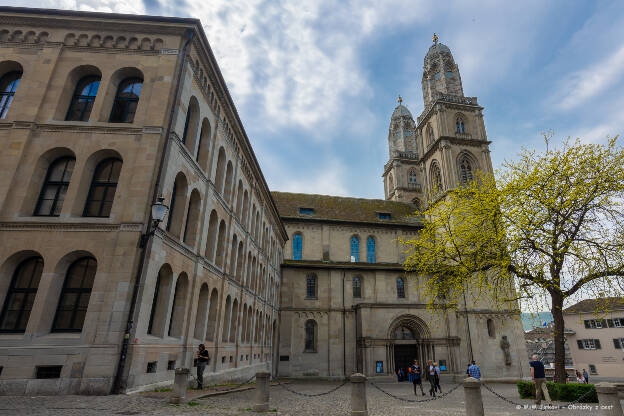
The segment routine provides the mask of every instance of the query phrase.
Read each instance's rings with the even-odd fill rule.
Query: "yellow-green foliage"
[[[532,300],[540,300],[542,307],[549,303],[555,320],[555,342],[560,344],[561,354],[557,354],[558,374],[563,378],[563,323],[562,308],[569,297],[596,297],[621,296],[624,292],[624,213],[622,204],[624,193],[624,149],[617,144],[617,137],[604,144],[585,144],[580,141],[564,141],[560,147],[542,152],[523,150],[516,161],[506,162],[495,178],[489,174],[476,171],[474,180],[467,185],[454,187],[444,193],[435,193],[421,213],[424,227],[418,237],[403,242],[408,251],[405,270],[421,277],[421,289],[433,309],[445,304],[451,307],[461,306],[467,290],[474,300],[487,295],[490,302],[516,310],[519,298],[525,305]]]

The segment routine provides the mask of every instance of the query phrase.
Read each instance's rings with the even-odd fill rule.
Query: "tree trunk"
[[[565,383],[567,378],[565,367],[565,344],[563,310],[563,296],[558,293],[551,293],[552,307],[551,311],[554,319],[554,331],[553,335],[554,339],[555,355],[555,382]]]

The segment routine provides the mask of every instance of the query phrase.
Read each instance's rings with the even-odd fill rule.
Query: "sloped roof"
[[[589,299],[583,300],[565,309],[564,312],[569,313],[588,313],[598,311],[603,311],[607,312],[610,310],[619,310],[624,309],[624,297],[605,297],[607,298]]]
[[[295,218],[305,220],[326,220],[346,222],[353,222],[421,226],[421,221],[413,215],[416,208],[411,204],[386,200],[343,197],[312,194],[277,192],[273,191],[272,195],[281,217],[291,219]],[[300,208],[313,208],[314,214],[303,214],[299,213]],[[390,214],[390,219],[380,219],[378,213],[385,213]]]

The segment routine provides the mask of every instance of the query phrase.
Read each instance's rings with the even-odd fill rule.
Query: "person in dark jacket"
[[[203,389],[203,373],[210,360],[209,354],[204,345],[205,344],[199,344],[198,348],[197,357],[197,375],[198,389]]]
[[[429,392],[430,396],[431,396],[435,397],[436,387],[436,376],[435,367],[432,360],[429,360],[426,369],[427,380],[428,380],[430,384],[430,388]]]
[[[414,394],[417,395],[417,386],[419,386],[422,394],[424,396],[425,394],[422,385],[422,370],[419,364],[418,365],[418,360],[414,360],[414,363],[411,368],[413,388],[414,388]]]

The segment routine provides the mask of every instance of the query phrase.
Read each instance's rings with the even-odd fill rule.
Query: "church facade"
[[[464,97],[459,69],[449,49],[435,39],[424,59],[422,82],[424,110],[415,121],[401,98],[391,117],[388,136],[389,158],[383,169],[385,200],[377,200],[272,192],[290,240],[285,250],[282,272],[278,374],[286,376],[308,376],[341,377],[358,371],[370,376],[394,374],[400,367],[406,368],[414,359],[438,361],[444,374],[464,375],[467,362],[473,359],[479,364],[486,378],[520,377],[526,374],[526,355],[518,306],[511,304],[503,308],[491,306],[485,299],[470,299],[458,311],[430,312],[419,289],[422,277],[405,275],[402,265],[405,259],[404,249],[399,242],[418,234],[421,223],[411,214],[426,201],[426,195],[443,195],[446,190],[471,180],[477,170],[493,172],[482,112],[476,97]]]
[[[476,169],[492,170],[481,110],[475,98],[464,97],[458,70],[447,47],[436,42],[426,56],[423,83],[425,110],[416,122],[402,103],[393,112],[388,138],[389,160],[384,169],[385,200],[270,192],[199,19],[192,19],[2,7],[0,40],[0,393],[35,394],[131,392],[171,383],[177,367],[193,368],[197,344],[204,343],[212,358],[205,374],[206,383],[246,380],[259,370],[270,370],[274,375],[341,377],[357,371],[370,375],[389,374],[412,358],[437,359],[449,374],[460,374],[472,355],[488,375],[520,377],[526,356],[517,309],[495,310],[475,302],[441,317],[426,310],[415,278],[402,273],[403,251],[397,239],[414,237],[422,225],[412,214],[430,188],[442,191],[469,179]],[[161,222],[155,222],[152,208],[162,203],[169,209]],[[504,335],[511,346],[501,348]]]

